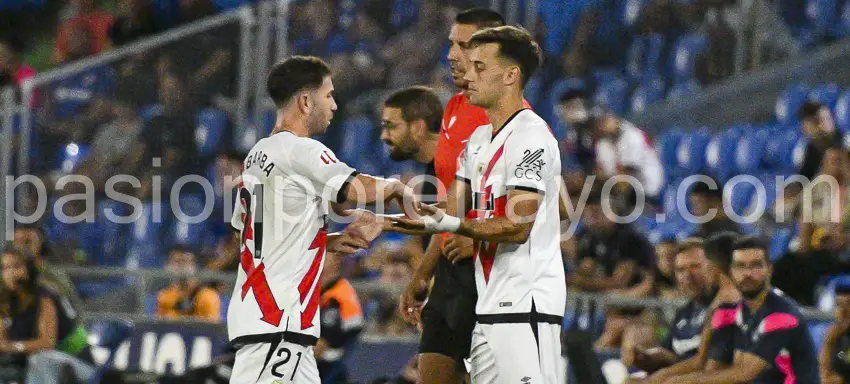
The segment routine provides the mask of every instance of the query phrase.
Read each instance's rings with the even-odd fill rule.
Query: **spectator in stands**
[[[113,119],[107,123],[99,127],[91,144],[89,153],[81,165],[79,172],[90,177],[98,190],[102,189],[107,179],[118,172],[129,175],[135,175],[142,164],[143,146],[141,145],[145,124],[138,112],[133,95],[125,90],[114,94],[111,106]]]
[[[564,143],[565,149],[564,153],[577,163],[577,169],[566,176],[565,180],[568,191],[578,191],[584,183],[584,176],[591,175],[595,172],[596,164],[594,134],[594,129],[596,118],[590,107],[588,97],[584,90],[571,90],[564,93],[560,100],[558,108],[558,114],[562,123],[567,126],[567,137]]]
[[[192,250],[178,247],[169,251],[166,270],[177,276],[177,281],[158,293],[157,300],[157,315],[166,318],[193,318],[213,322],[219,322],[221,315],[221,301],[217,291],[201,284],[191,277],[197,272],[196,256]]]
[[[808,100],[799,109],[798,114],[802,124],[802,130],[810,138],[806,147],[803,163],[800,170],[800,174],[809,179],[814,178],[820,171],[824,154],[830,147],[840,147],[846,150],[850,149],[850,140],[839,132],[836,127],[832,113],[828,107],[816,101]]]
[[[60,63],[65,63],[73,61],[89,55],[101,52],[108,45],[108,32],[113,22],[112,15],[98,8],[93,0],[72,0],[71,5],[75,13],[59,27],[56,40],[55,53],[55,62]],[[74,48],[74,44],[83,44],[88,48],[85,56],[80,55]],[[83,38],[83,42],[74,41]]]
[[[323,383],[348,383],[348,371],[344,361],[346,354],[356,343],[364,325],[364,314],[357,293],[348,281],[340,275],[342,263],[342,256],[335,254],[330,254],[326,257],[321,279],[321,296],[320,301],[322,329],[321,337],[314,349],[320,376]]]
[[[835,288],[836,299],[835,322],[827,329],[819,355],[819,361],[821,380],[821,384],[844,384],[850,381],[850,362],[845,355],[850,347],[850,302],[850,285],[844,284],[838,284]]]
[[[12,360],[21,368],[26,367],[26,383],[45,384],[59,383],[64,372],[70,367],[77,380],[88,381],[93,377],[95,370],[92,357],[88,347],[87,334],[77,319],[77,314],[70,302],[64,297],[39,285],[39,273],[34,259],[25,255],[23,251],[7,247],[2,254],[2,283],[0,291],[0,355]]]
[[[661,239],[655,247],[656,262],[654,274],[655,279],[652,289],[652,295],[656,297],[665,298],[677,297],[680,295],[677,286],[674,270],[674,263],[678,248],[679,248],[675,236],[669,235]]]
[[[110,42],[113,46],[118,47],[158,33],[163,29],[157,20],[151,0],[121,0],[119,4],[121,15],[115,19],[109,31]]]
[[[725,232],[741,233],[740,226],[727,216],[723,206],[723,198],[722,185],[718,184],[718,188],[711,188],[707,183],[699,182],[693,185],[689,197],[693,215],[697,217],[709,216],[712,209],[717,213],[708,221],[699,225],[695,235],[699,237],[706,238],[710,237],[716,233]]]
[[[40,226],[34,225],[19,225],[15,230],[13,244],[17,249],[25,251],[31,255],[39,272],[40,284],[51,290],[59,293],[69,298],[72,302],[76,304],[81,302],[71,281],[66,274],[57,272],[51,265],[70,265],[75,264],[74,260],[63,259],[58,252],[52,252],[47,240],[44,230]]]
[[[621,175],[628,175],[634,177],[639,183],[643,190],[648,204],[658,206],[661,192],[665,179],[663,167],[659,157],[650,139],[646,133],[631,123],[609,113],[604,113],[596,121],[594,132],[596,139],[595,148],[596,160],[601,170],[601,174],[606,177]],[[632,196],[632,206],[635,200]]]
[[[775,285],[803,305],[810,305],[814,303],[815,288],[822,277],[833,274],[850,272],[850,265],[842,255],[850,238],[847,233],[850,228],[850,197],[847,189],[850,184],[850,159],[843,147],[833,147],[827,149],[824,153],[818,182],[807,187],[811,189],[811,193],[803,193],[804,200],[800,201],[801,207],[801,214],[799,218],[800,234],[800,244],[798,252],[787,255],[776,263]],[[824,181],[819,181],[820,175],[832,178],[837,182],[837,190]],[[811,208],[811,217],[806,216],[807,205]],[[810,200],[805,200],[806,195],[810,195]]]
[[[155,116],[148,121],[144,139],[145,152],[147,152],[146,159],[157,158],[163,159],[161,171],[167,173],[173,179],[183,175],[190,174],[197,159],[195,141],[187,138],[193,138],[195,126],[194,119],[195,112],[189,104],[189,92],[187,88],[187,84],[174,74],[166,72],[159,78],[159,101],[163,108],[162,113]]]
[[[31,67],[25,64],[22,57],[24,49],[24,45],[19,39],[12,37],[0,38],[0,88],[10,85],[14,85],[21,87],[25,80],[35,77],[36,71]]]
[[[588,230],[579,240],[577,270],[567,274],[567,286],[583,291],[631,294],[633,296],[645,296],[649,293],[645,291],[633,292],[629,289],[640,285],[641,281],[645,279],[654,280],[652,269],[654,258],[652,246],[644,237],[635,231],[627,224],[618,224],[604,214],[601,204],[610,204],[608,196],[603,196],[599,188],[594,188],[588,197],[583,214],[583,218]],[[611,312],[606,319],[605,330],[596,345],[600,348],[611,348],[619,345],[625,326],[640,315],[642,311],[629,308]]]
[[[799,183],[789,183],[783,190],[782,194],[776,197],[772,207],[768,207],[756,223],[760,233],[767,238],[771,238],[775,230],[781,228],[785,228],[793,231],[798,222],[799,209],[798,198],[803,186]],[[773,193],[771,190],[766,193]]]

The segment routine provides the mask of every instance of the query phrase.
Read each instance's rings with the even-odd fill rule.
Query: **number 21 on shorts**
[[[289,348],[283,347],[278,350],[276,354],[277,357],[281,357],[283,359],[272,365],[271,370],[272,376],[283,379],[288,377],[288,381],[293,381],[302,357],[302,352],[295,353],[295,360],[289,375],[285,374],[290,371],[286,366],[293,358],[293,353]],[[276,380],[272,383],[283,383],[280,381]]]

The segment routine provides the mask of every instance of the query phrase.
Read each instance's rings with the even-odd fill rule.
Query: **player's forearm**
[[[358,174],[351,182],[346,191],[346,201],[364,204],[369,204],[394,198],[401,193],[400,188],[403,184],[397,179],[389,179],[363,174]]]
[[[466,219],[461,221],[460,226],[455,233],[464,236],[479,240],[495,243],[511,243],[520,244],[524,243],[528,240],[532,228],[533,222],[523,223],[519,223],[510,218],[504,217],[484,219]]]
[[[649,378],[649,383],[656,384],[664,383],[668,379],[677,376],[693,373],[698,371],[703,367],[698,356],[693,356],[691,358],[681,361],[659,371]]]
[[[441,237],[438,235],[432,235],[428,246],[425,252],[421,263],[415,271],[415,278],[426,281],[431,279],[433,277],[441,252],[440,248],[441,242]]]

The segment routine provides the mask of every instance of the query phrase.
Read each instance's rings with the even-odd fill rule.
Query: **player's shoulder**
[[[722,302],[713,310],[711,321],[711,326],[714,330],[736,325],[739,321],[740,313],[740,304],[732,302]]]
[[[554,136],[550,128],[543,118],[533,111],[529,109],[523,109],[516,114],[509,122],[509,124],[515,125],[516,128],[522,129],[522,135],[524,138],[530,136],[541,139],[546,138],[554,139]]]
[[[802,317],[801,307],[795,300],[787,296],[784,292],[777,288],[772,288],[765,302],[765,304],[772,312],[785,313],[798,317]]]

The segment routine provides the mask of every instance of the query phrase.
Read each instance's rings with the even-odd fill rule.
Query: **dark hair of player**
[[[709,198],[722,199],[722,185],[716,182],[717,188],[712,188],[705,182],[700,181],[692,185],[690,193],[693,195],[702,196]]]
[[[409,123],[420,119],[424,121],[431,132],[439,132],[443,110],[442,109],[442,103],[434,91],[430,88],[423,86],[413,86],[396,91],[389,96],[384,103],[384,107],[396,108],[400,109],[403,118],[405,122]]]
[[[798,117],[802,120],[806,119],[815,118],[820,110],[825,107],[823,104],[817,101],[811,100],[807,100],[799,107],[798,112]]]
[[[485,44],[497,44],[499,48],[498,51],[500,56],[509,60],[518,65],[520,69],[521,84],[523,88],[540,65],[542,61],[541,50],[539,46],[528,31],[520,27],[508,26],[501,26],[482,30],[475,33],[470,40],[470,46],[473,47]]]
[[[704,242],[702,238],[695,237],[691,237],[686,239],[679,243],[677,248],[676,255],[680,254],[686,251],[693,249],[704,249]]]
[[[742,236],[737,239],[733,244],[732,249],[733,252],[738,250],[753,249],[757,249],[761,250],[766,258],[768,258],[769,251],[767,246],[763,240],[756,236]]]
[[[272,68],[267,80],[267,91],[276,106],[280,108],[287,104],[298,92],[305,89],[310,90],[318,89],[322,85],[324,78],[331,75],[330,67],[322,59],[312,56],[294,56],[276,63]]]
[[[458,24],[474,25],[479,29],[491,28],[496,27],[503,26],[506,24],[502,15],[495,11],[487,8],[476,7],[476,8],[467,9],[457,14],[454,22]]]
[[[733,247],[738,235],[732,232],[726,231],[711,235],[705,242],[704,248],[706,256],[709,260],[721,270],[724,274],[728,274],[731,263]]]

